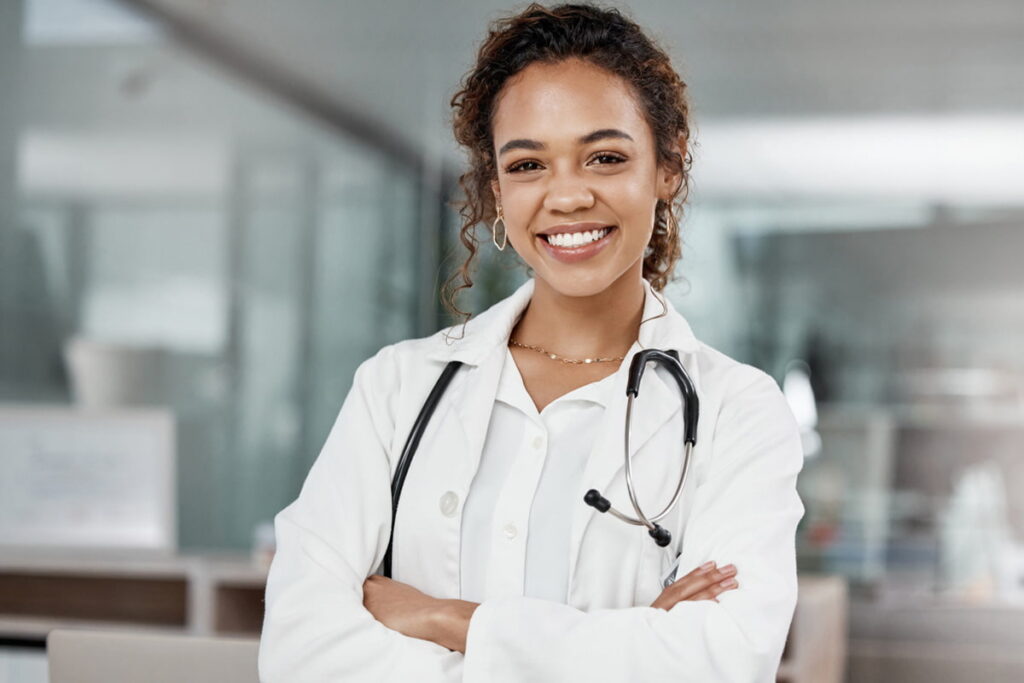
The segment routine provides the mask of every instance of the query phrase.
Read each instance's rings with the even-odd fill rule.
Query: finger
[[[717,570],[716,562],[709,562],[696,568],[685,575],[675,580],[670,586],[680,590],[689,590],[697,586],[700,586],[707,582],[707,577],[714,575]]]
[[[698,577],[716,569],[718,564],[714,561],[709,561],[695,568],[679,579],[681,580]]]
[[[688,575],[679,581],[670,586],[677,598],[684,599],[731,577],[735,576],[736,572],[736,568],[732,565],[727,566],[709,571],[699,575],[693,576]]]
[[[667,610],[684,601],[713,600],[717,602],[717,596],[726,590],[720,583],[711,586],[700,591],[695,592],[684,597],[671,593],[667,588],[654,602],[651,606]]]
[[[670,595],[663,593],[652,605],[666,610],[670,609],[680,602],[687,601],[709,600],[719,602],[718,596],[727,591],[738,587],[738,582],[731,578],[727,579],[685,598],[680,599]]]
[[[716,599],[718,595],[730,590],[738,589],[738,582],[733,578],[729,578],[687,598],[689,600],[701,600]]]

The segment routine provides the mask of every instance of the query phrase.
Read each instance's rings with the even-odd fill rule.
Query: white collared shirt
[[[463,507],[461,549],[461,599],[476,602],[502,597],[525,596],[565,603],[567,599],[571,521],[575,501],[572,493],[577,489],[607,405],[606,393],[611,390],[615,375],[581,386],[550,402],[539,414],[510,351],[506,351],[481,461]]]

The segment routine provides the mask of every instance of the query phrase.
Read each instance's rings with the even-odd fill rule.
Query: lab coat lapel
[[[468,459],[463,470],[468,477],[467,486],[476,472],[483,449],[495,400],[504,359],[500,356],[504,351],[504,347],[495,347],[491,354],[483,359],[479,365],[462,370],[465,374],[459,392],[452,394],[449,399],[454,402],[455,412],[459,419],[466,442]]]
[[[428,357],[446,362],[456,360],[465,364],[441,400],[451,403],[465,438],[467,458],[462,464],[467,488],[478,467],[491,417],[507,346],[507,342],[512,329],[531,299],[535,282],[531,278],[518,288],[514,293],[467,322],[464,328],[457,326],[445,330],[451,336],[432,351]]]

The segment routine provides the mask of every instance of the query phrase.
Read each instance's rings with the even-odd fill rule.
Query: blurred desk
[[[977,605],[906,602],[852,603],[850,615],[850,683],[856,683],[1017,683],[1024,680],[1024,606]]]
[[[207,636],[218,635],[243,636],[257,635],[262,627],[264,589],[267,571],[253,564],[248,555],[222,554],[147,557],[110,555],[18,553],[6,549],[0,561],[0,637],[30,644],[44,642],[48,632],[54,628],[125,629]]]

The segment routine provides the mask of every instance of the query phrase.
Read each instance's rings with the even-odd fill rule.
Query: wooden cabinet
[[[160,558],[72,555],[17,554],[6,551],[0,562],[0,638],[29,643],[41,643],[53,627],[148,630],[199,635],[258,635],[262,624],[266,569],[255,566],[245,555],[201,555]]]

